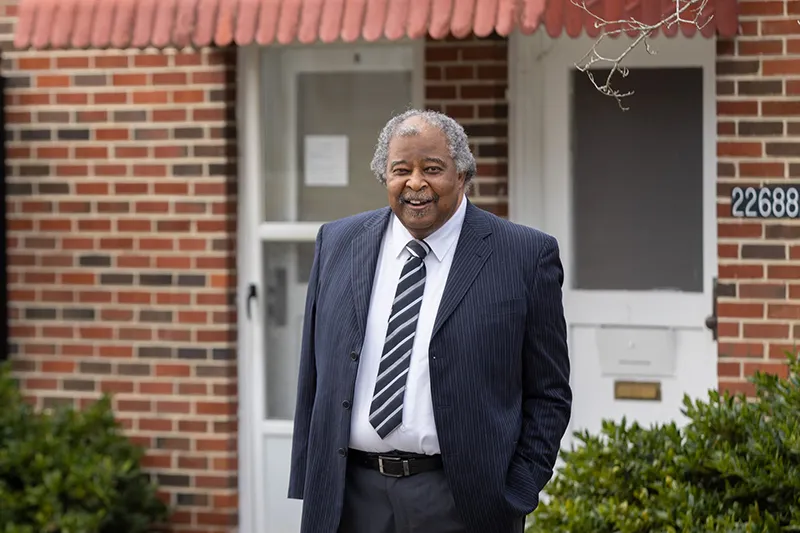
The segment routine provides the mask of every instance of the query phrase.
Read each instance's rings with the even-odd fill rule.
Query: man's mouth
[[[403,202],[409,205],[416,207],[420,207],[432,202],[434,200],[430,199],[403,199]]]

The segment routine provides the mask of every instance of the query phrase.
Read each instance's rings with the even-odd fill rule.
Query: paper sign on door
[[[348,137],[344,135],[306,135],[304,141],[304,171],[304,182],[306,186],[329,187],[342,187],[348,185]]]

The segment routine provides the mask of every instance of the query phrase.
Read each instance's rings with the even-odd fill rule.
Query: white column
[[[258,533],[261,519],[257,515],[263,496],[259,492],[257,482],[261,466],[260,416],[262,411],[254,400],[259,395],[256,380],[264,374],[256,372],[257,344],[254,340],[255,328],[261,327],[257,307],[260,301],[251,302],[251,318],[248,318],[248,291],[251,283],[256,285],[259,297],[263,297],[257,256],[260,252],[257,233],[259,220],[260,181],[262,170],[261,151],[263,131],[261,101],[262,96],[261,85],[260,50],[256,45],[237,48],[237,97],[236,120],[239,154],[238,175],[237,252],[238,370],[238,391],[239,427],[238,438],[239,460],[238,464],[239,498],[239,533]]]
[[[544,50],[541,30],[528,37],[515,31],[509,38],[509,150],[509,219],[515,222],[545,230],[544,165],[542,143],[544,131],[543,121],[545,100],[541,56]]]

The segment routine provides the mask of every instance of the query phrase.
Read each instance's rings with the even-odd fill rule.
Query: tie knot
[[[424,259],[430,251],[430,246],[423,240],[419,240],[415,239],[410,241],[406,246],[412,256],[418,257],[420,259]]]

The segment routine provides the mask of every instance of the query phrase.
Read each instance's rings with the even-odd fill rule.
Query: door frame
[[[264,375],[265,349],[262,309],[266,309],[266,294],[262,286],[262,242],[314,242],[319,227],[326,221],[310,222],[264,222],[264,192],[261,178],[268,170],[267,158],[277,156],[277,150],[294,150],[293,128],[288,134],[288,145],[278,146],[267,139],[266,122],[269,118],[270,103],[264,101],[265,88],[269,81],[264,74],[266,64],[264,47],[253,45],[237,48],[237,97],[236,114],[239,130],[238,141],[239,153],[237,227],[237,270],[238,416],[239,533],[269,533],[263,515],[266,481],[262,479],[264,464],[263,435],[265,424],[273,424],[278,431],[292,433],[292,421],[266,421],[264,417],[266,390]],[[370,43],[277,46],[271,47],[294,51],[302,69],[319,60],[313,57],[320,53],[336,56],[379,49],[384,54],[412,55],[412,99],[415,106],[424,105],[424,40],[405,40],[391,42],[381,41]],[[283,105],[294,105],[296,94],[285,95],[286,80],[277,80],[272,88],[280,90],[284,97]],[[288,165],[295,182],[294,160]],[[251,288],[255,289],[255,298],[249,298]],[[345,70],[334,66],[325,71]]]
[[[554,104],[548,100],[546,87],[553,81],[545,67],[545,59],[559,62],[567,68],[579,61],[596,41],[588,36],[551,38],[541,31],[527,37],[516,31],[510,38],[509,107],[510,126],[509,167],[509,217],[512,221],[537,228],[558,236],[565,270],[565,312],[568,329],[584,320],[581,306],[570,306],[569,295],[572,278],[572,242],[569,225],[553,224],[552,211],[566,209],[571,216],[570,206],[559,205],[557,199],[565,197],[565,190],[554,190],[552,180],[545,179],[548,165],[544,146],[546,135],[566,136],[569,125],[563,121],[551,124],[547,120],[547,109]],[[703,248],[704,288],[702,295],[703,312],[707,315],[712,311],[713,278],[717,275],[717,258],[716,173],[716,40],[702,37],[686,38],[680,35],[673,38],[658,37],[652,40],[656,55],[648,55],[643,45],[633,50],[623,63],[629,67],[701,67],[703,71]],[[556,187],[568,187],[572,184],[568,158],[562,154],[557,156],[568,163],[557,172],[566,178]],[[572,442],[572,419],[562,442],[562,447],[569,447]],[[609,293],[599,291],[593,295],[600,306]],[[621,37],[612,45],[621,48],[627,45],[628,37]],[[643,295],[633,305],[647,305],[647,297]],[[687,317],[692,327],[697,326],[696,317]],[[608,64],[596,64],[600,68],[608,68]]]

